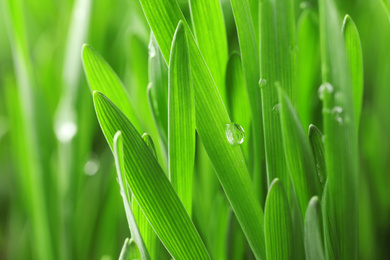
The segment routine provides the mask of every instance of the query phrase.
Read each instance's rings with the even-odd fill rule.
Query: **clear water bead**
[[[279,114],[280,110],[280,104],[279,103],[275,105],[272,110],[275,114]]]
[[[262,78],[258,81],[260,82],[258,83],[260,88],[264,88],[267,84],[267,80]]]
[[[228,124],[227,123],[225,131],[227,139],[231,145],[239,145],[243,143],[245,136],[245,132],[243,128],[239,125],[233,122],[232,122]]]
[[[335,119],[339,125],[342,125],[343,123],[343,109],[340,107],[339,106],[335,106],[332,110],[332,113]]]
[[[58,122],[55,127],[55,133],[58,140],[63,143],[67,143],[71,141],[76,134],[78,129],[77,130],[77,125],[72,121],[71,120],[67,121],[66,120],[64,121]]]
[[[326,82],[327,83],[323,83],[320,87],[318,91],[319,98],[322,100],[324,99],[325,93],[332,94],[334,90],[333,86],[330,83]]]

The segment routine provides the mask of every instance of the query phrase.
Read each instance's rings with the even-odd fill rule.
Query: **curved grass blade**
[[[132,109],[132,104],[123,84],[119,78],[108,64],[90,45],[84,44],[82,51],[82,57],[84,68],[85,73],[90,87],[92,91],[98,91],[103,93],[118,106],[133,123],[137,130],[140,132],[141,128],[133,108]]]
[[[176,193],[152,153],[134,127],[122,112],[106,97],[102,93],[95,91],[93,95],[95,108],[100,125],[109,145],[113,150],[113,139],[116,132],[121,130],[123,137],[124,167],[126,174],[126,180],[138,204],[144,213],[149,222],[173,258],[178,259],[210,259],[205,247],[191,220]]]
[[[274,112],[274,108],[278,103],[278,97],[276,88],[274,87],[277,82],[282,86],[291,100],[295,103],[296,81],[296,53],[295,30],[295,21],[292,0],[286,0],[276,1],[270,0],[265,0],[260,2],[260,73],[261,78],[260,83],[262,100],[265,149],[267,163],[268,185],[273,179],[278,178],[282,181],[286,190],[286,194],[290,197],[291,184],[290,177],[288,173],[284,152],[280,122],[278,114]]]
[[[115,160],[115,164],[117,172],[117,178],[120,188],[120,192],[122,197],[127,219],[132,238],[137,245],[141,255],[141,260],[146,260],[151,259],[144,243],[137,225],[132,211],[130,205],[130,200],[131,192],[127,187],[126,176],[124,166],[124,162],[123,141],[122,134],[119,130],[115,135],[113,141],[113,152]]]
[[[310,260],[314,259],[319,260],[325,260],[324,244],[323,237],[323,228],[321,208],[319,200],[317,196],[314,196],[310,201],[306,211],[304,229],[304,236],[305,246],[306,258]]]
[[[265,172],[265,159],[263,125],[262,113],[261,96],[260,90],[258,85],[260,73],[259,66],[259,53],[258,48],[257,33],[255,33],[249,2],[245,0],[230,0],[236,25],[241,54],[242,66],[251,110],[253,134],[250,142],[254,144],[253,166],[254,182],[256,193],[262,205],[264,204],[266,192],[266,185],[263,181]]]
[[[287,165],[292,179],[295,191],[297,195],[300,206],[302,216],[304,216],[306,211],[307,206],[311,197],[317,195],[321,198],[322,192],[319,179],[316,173],[315,161],[308,140],[298,116],[287,95],[282,88],[278,87],[278,92],[280,105],[279,109],[283,140],[285,151]]]
[[[169,91],[168,108],[168,148],[169,170],[169,178],[178,195],[190,216],[192,211],[192,189],[195,153],[195,108],[192,82],[187,38],[184,25],[180,22],[176,30],[172,45],[172,49],[170,54],[168,78]]]
[[[190,54],[190,59],[194,89],[196,121],[196,128],[217,174],[220,182],[254,253],[257,258],[265,258],[265,248],[262,218],[263,220],[263,213],[256,196],[252,184],[240,147],[230,145],[226,137],[225,129],[226,125],[230,120],[211,74],[202,56],[186,23],[185,22],[187,32]],[[176,27],[180,20],[185,20],[175,0],[140,0],[147,19],[151,27],[165,59],[168,60],[170,51],[170,43]]]
[[[265,205],[264,219],[266,243],[267,259],[292,259],[293,255],[293,230],[290,209],[286,193],[280,180],[279,179],[275,179],[270,186]]]
[[[225,76],[225,69],[228,59],[228,47],[226,31],[222,11],[221,5],[219,0],[189,0],[192,23],[196,40],[200,50],[208,66],[218,88],[220,94],[224,102],[226,101]]]
[[[364,82],[363,75],[363,64],[362,49],[359,34],[355,24],[350,16],[346,15],[343,23],[342,32],[344,37],[351,78],[353,99],[354,115],[357,131],[359,128],[359,124],[362,107]]]
[[[325,156],[327,175],[328,194],[331,204],[330,213],[335,221],[335,229],[337,233],[340,251],[340,257],[343,259],[358,259],[358,203],[357,196],[359,175],[358,172],[357,132],[355,123],[350,72],[348,68],[348,61],[342,36],[340,32],[341,22],[333,0],[320,0],[319,4],[320,16],[322,67],[323,84],[320,91],[320,97],[323,103],[323,112],[325,143]]]
[[[317,173],[319,177],[320,182],[323,188],[325,185],[327,176],[326,175],[325,154],[323,141],[323,136],[319,129],[314,125],[311,124],[309,127],[309,139],[311,147],[314,157],[316,165]]]
[[[118,260],[129,260],[140,259],[140,254],[136,244],[135,243],[132,237],[131,239],[127,238],[126,238],[123,246],[119,257]]]
[[[153,116],[159,132],[161,138],[166,148],[168,145],[168,71],[167,64],[164,59],[159,48],[153,33],[151,33],[150,40],[148,48],[149,48],[149,85],[147,90],[148,94],[148,99]]]
[[[314,10],[310,8],[305,8],[299,18],[297,28],[298,46],[301,51],[298,52],[298,83],[297,108],[303,126],[305,130],[314,119],[313,111],[317,95],[317,90],[320,80],[319,76],[320,70],[320,59],[319,36],[319,31],[318,16]]]

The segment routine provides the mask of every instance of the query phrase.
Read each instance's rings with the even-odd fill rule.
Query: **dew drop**
[[[279,103],[275,105],[272,109],[272,110],[275,114],[279,114],[280,110],[280,104]]]
[[[341,107],[337,106],[336,106],[332,109],[332,113],[335,119],[339,125],[342,125],[343,123],[343,109]]]
[[[320,87],[318,91],[319,98],[322,100],[324,99],[325,95],[325,93],[332,94],[334,89],[332,85],[330,83],[326,82],[327,83],[323,83]]]
[[[76,134],[78,129],[77,130],[77,126],[74,121],[69,120],[69,121],[64,120],[66,121],[62,121],[56,124],[55,129],[55,133],[58,140],[63,143],[67,143],[73,139],[73,138]]]
[[[153,44],[149,44],[149,48],[148,53],[150,58],[152,58],[156,56],[156,49],[154,45]]]
[[[245,136],[245,132],[243,128],[239,125],[233,122],[232,122],[228,124],[227,123],[225,131],[227,139],[231,145],[238,145],[243,143]]]
[[[85,174],[91,176],[96,174],[100,167],[100,162],[98,158],[95,154],[92,154],[89,160],[88,160],[84,166],[84,170]]]
[[[258,83],[260,88],[264,88],[267,84],[267,80],[262,78],[258,81],[260,82]]]

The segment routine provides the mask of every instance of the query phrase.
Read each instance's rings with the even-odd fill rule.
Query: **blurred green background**
[[[114,169],[113,157],[97,123],[90,92],[84,75],[80,56],[82,44],[89,43],[105,58],[123,81],[136,104],[145,131],[151,134],[159,150],[161,147],[147,99],[146,91],[148,83],[148,47],[150,31],[138,0],[71,0],[67,1],[49,0],[1,0],[0,25],[0,259],[113,259],[117,259],[125,238],[130,236]],[[359,130],[360,152],[360,184],[359,201],[360,259],[390,259],[390,159],[390,101],[390,20],[380,0],[352,0],[348,1],[337,1],[341,16],[348,13],[354,20],[359,31],[363,49],[365,87],[362,117]],[[194,191],[194,221],[207,246],[218,250],[220,242],[213,239],[213,226],[228,225],[231,211],[220,211],[218,206],[227,203],[221,189],[209,190],[200,188]],[[195,185],[205,188],[204,182],[213,182],[218,188],[217,180],[203,152],[196,158]],[[229,42],[229,52],[239,50],[234,22],[229,1],[221,0]],[[296,14],[297,22],[302,9],[301,0],[296,0]],[[320,125],[321,117],[320,110],[314,111],[313,121]],[[180,4],[185,15],[189,18],[188,4],[182,0]],[[166,167],[165,158],[160,151],[160,163]],[[315,10],[317,5],[315,0],[307,2]],[[313,97],[313,104],[319,103],[316,93]],[[202,198],[210,198],[210,193],[213,201],[205,202]],[[204,171],[211,173],[204,178]]]

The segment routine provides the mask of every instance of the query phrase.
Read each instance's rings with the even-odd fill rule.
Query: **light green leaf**
[[[113,141],[113,152],[115,160],[115,164],[117,172],[117,178],[120,188],[120,192],[122,197],[127,219],[132,238],[137,245],[141,255],[142,260],[146,260],[151,259],[144,243],[137,225],[132,211],[130,205],[130,200],[131,192],[127,187],[126,176],[126,172],[124,166],[124,162],[123,141],[122,134],[119,130],[115,135]]]
[[[286,193],[280,180],[279,179],[275,179],[270,186],[265,205],[264,219],[266,243],[267,259],[292,259],[293,255],[293,234],[293,230],[290,209]]]
[[[329,197],[331,207],[328,209],[335,222],[334,222],[339,242],[340,254],[341,259],[358,259],[358,205],[357,196],[359,175],[358,170],[357,133],[355,124],[351,82],[344,42],[340,32],[341,22],[333,0],[319,0],[322,65],[322,79],[324,83],[321,87],[320,92],[320,97],[323,103],[323,109],[322,111],[324,123],[325,147],[325,156]]]
[[[154,230],[173,258],[178,259],[209,259],[209,256],[201,239],[180,200],[152,153],[134,127],[122,112],[106,97],[102,93],[95,91],[93,95],[95,108],[100,125],[109,145],[113,150],[113,141],[114,135],[117,131],[121,131],[123,138],[124,166],[127,182],[137,202]]]
[[[188,43],[184,25],[181,21],[176,30],[173,41],[169,64],[168,80],[169,84],[168,113],[168,148],[169,170],[169,178],[178,195],[190,216],[192,211],[192,191],[193,175],[195,155],[195,108],[189,56]]]
[[[309,128],[309,139],[311,147],[314,157],[316,165],[317,173],[319,177],[320,182],[323,188],[325,185],[327,176],[326,175],[325,154],[323,140],[323,136],[319,129],[314,125],[310,125]]]
[[[311,198],[307,209],[305,217],[304,234],[305,247],[306,257],[309,260],[325,260],[324,244],[323,233],[323,225],[322,221],[321,208],[319,200],[317,196]]]
[[[304,216],[306,211],[307,206],[311,197],[317,195],[321,198],[322,191],[320,187],[320,182],[316,172],[314,157],[307,137],[297,114],[287,95],[282,88],[278,87],[278,92],[280,105],[274,113],[280,113],[280,120],[287,164],[299,202],[302,216]]]
[[[221,5],[219,0],[189,0],[192,23],[196,40],[200,50],[208,66],[217,86],[223,101],[226,101],[225,78],[225,69],[228,59],[228,48],[226,31],[222,11]]]
[[[225,129],[230,120],[226,110],[210,72],[202,56],[186,23],[184,23],[186,25],[190,54],[190,59],[194,89],[196,117],[196,128],[217,174],[220,182],[231,205],[241,225],[251,247],[254,253],[257,258],[265,258],[265,248],[262,218],[263,220],[263,213],[256,196],[252,184],[240,147],[230,145],[226,137]],[[165,59],[168,60],[170,52],[170,44],[176,27],[180,20],[185,20],[175,0],[140,0],[143,9]]]
[[[251,14],[250,6],[248,0],[230,0],[236,25],[241,54],[243,70],[251,111],[253,132],[252,137],[253,138],[248,141],[254,144],[253,159],[253,176],[256,193],[262,205],[265,201],[266,185],[264,182],[265,166],[265,158],[263,130],[262,110],[260,90],[258,86],[259,76],[260,78],[258,43]]]
[[[89,45],[85,44],[82,50],[82,57],[84,68],[85,73],[90,87],[92,91],[98,91],[103,93],[119,107],[131,121],[139,132],[141,131],[140,125],[132,107],[132,104],[123,84],[119,78],[105,60]]]
[[[353,99],[354,115],[357,131],[359,128],[359,124],[362,107],[364,82],[363,64],[362,49],[359,34],[355,24],[350,16],[346,15],[343,23],[342,32],[344,37],[351,78]]]

